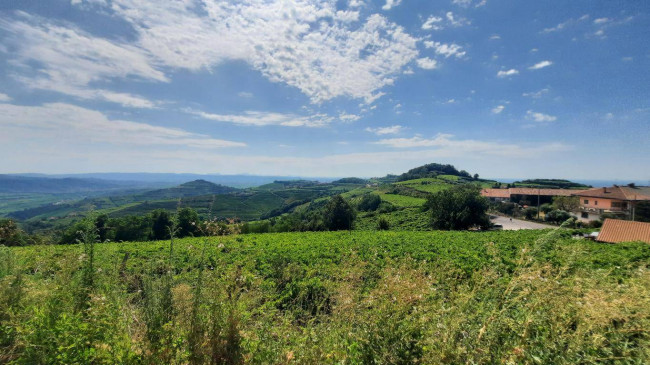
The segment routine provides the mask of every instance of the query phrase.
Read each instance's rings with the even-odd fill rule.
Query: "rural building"
[[[634,220],[635,207],[638,202],[650,200],[650,187],[624,186],[616,186],[591,189],[573,193],[580,199],[580,209],[578,218],[584,221],[599,220],[604,213],[612,214],[622,218]]]
[[[636,241],[641,241],[646,243],[650,243],[650,223],[627,221],[615,219],[605,219],[597,240],[602,242],[613,243]]]
[[[509,201],[524,205],[534,205],[547,203],[551,203],[554,196],[571,196],[577,192],[581,192],[584,190],[560,189],[526,188],[512,188],[502,189],[488,188],[483,190],[482,188],[481,195],[492,201]]]

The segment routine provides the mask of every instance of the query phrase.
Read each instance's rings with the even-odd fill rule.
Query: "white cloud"
[[[7,95],[8,94],[0,93],[0,102],[7,102],[12,100],[12,98]]]
[[[522,96],[527,97],[531,97],[536,99],[540,98],[545,94],[549,92],[549,90],[547,87],[536,92],[524,92],[522,95]]]
[[[445,27],[439,24],[444,20],[442,19],[444,18],[431,15],[422,25],[421,28],[424,30],[441,30]]]
[[[339,119],[344,122],[353,122],[358,120],[362,117],[361,116],[354,114],[342,113],[340,114],[339,115]]]
[[[445,14],[447,20],[448,20],[449,24],[455,27],[470,25],[471,23],[468,19],[454,15],[453,12],[450,11]]]
[[[475,154],[495,156],[506,156],[531,157],[538,153],[545,152],[555,152],[567,150],[567,147],[559,143],[552,143],[536,146],[521,146],[514,144],[506,144],[488,141],[468,140],[458,140],[453,135],[447,134],[439,134],[432,138],[428,139],[417,136],[410,138],[398,138],[382,139],[373,143],[377,144],[402,149],[436,147],[442,150],[460,152],[470,155]]]
[[[424,44],[426,48],[434,48],[437,55],[441,55],[447,58],[454,56],[457,58],[461,58],[467,53],[461,49],[463,48],[455,43],[450,44],[442,43],[441,42],[425,41]]]
[[[581,18],[575,19],[571,18],[564,22],[560,23],[553,27],[546,28],[541,31],[541,33],[549,33],[558,32],[563,30],[568,27],[589,19],[589,15],[586,14],[580,17]]]
[[[557,120],[557,117],[555,116],[550,115],[532,111],[533,110],[528,110],[526,116],[526,118],[540,123],[549,122],[553,122]]]
[[[602,17],[604,18],[598,18],[593,21],[595,25],[596,24],[602,24],[606,23],[610,21],[610,19],[606,17]]]
[[[429,70],[434,69],[437,67],[437,62],[436,60],[427,57],[423,58],[417,59],[416,63],[420,68]]]
[[[553,63],[553,62],[548,60],[544,60],[544,61],[539,62],[528,68],[531,70],[536,70],[544,68],[552,65]]]
[[[365,130],[365,131],[373,133],[377,135],[398,134],[405,128],[403,126],[399,125],[392,125],[394,126],[372,128],[368,126]]]
[[[471,0],[453,0],[452,3],[459,6],[466,8],[467,8],[471,6],[477,7],[475,8],[481,7],[487,4],[487,0],[475,0],[477,1]]]
[[[207,148],[244,147],[245,143],[216,139],[206,135],[193,133],[183,130],[124,120],[110,119],[100,112],[64,103],[52,103],[39,106],[25,106],[9,104],[0,104],[0,124],[3,130],[3,136],[10,140],[21,141],[32,141],[40,139],[48,140],[47,144],[57,144],[106,143],[114,145],[151,146],[180,146],[194,148]]]
[[[509,70],[502,70],[498,71],[497,76],[497,77],[502,78],[519,74],[519,71],[515,69],[511,69]]]
[[[390,10],[390,9],[399,5],[401,5],[400,4],[402,0],[386,0],[386,2],[384,6],[382,6],[382,9],[385,10]]]
[[[417,39],[406,33],[402,27],[377,14],[361,19],[358,12],[351,10],[337,10],[336,1],[299,0],[291,2],[270,2],[263,0],[240,2],[203,1],[199,6],[193,1],[160,2],[155,0],[114,0],[99,11],[105,11],[128,22],[135,32],[134,40],[128,44],[92,36],[68,24],[60,23],[54,24],[39,18],[24,16],[20,19],[2,20],[0,26],[9,32],[17,50],[11,57],[22,66],[34,61],[42,65],[42,73],[25,70],[18,72],[31,78],[45,78],[58,84],[73,85],[78,88],[87,88],[90,83],[105,82],[115,78],[138,78],[145,81],[164,82],[168,80],[162,71],[167,69],[208,70],[229,61],[244,61],[271,81],[284,83],[298,89],[317,104],[340,96],[364,99],[369,104],[381,95],[381,88],[394,84],[394,77],[401,74],[404,68],[418,56]]]
[[[491,110],[493,114],[500,114],[505,108],[505,106],[503,105],[498,105]]]
[[[12,35],[5,40],[15,48],[10,55],[12,65],[18,66],[18,72],[15,78],[31,88],[55,91],[81,98],[108,101],[131,107],[148,108],[154,107],[155,103],[138,96],[125,93],[113,92],[88,86],[92,84],[110,81],[115,78],[134,78],[142,80],[162,82],[169,81],[164,74],[152,66],[152,59],[148,53],[137,47],[95,37],[73,26],[60,24],[23,13],[17,13],[16,19],[12,21],[0,18],[0,28]]]
[[[493,40],[500,40],[501,38],[501,36],[497,34],[495,34],[489,37],[491,38],[488,39]]]
[[[258,126],[269,126],[273,125],[291,127],[321,127],[331,122],[334,119],[322,114],[318,114],[310,116],[302,116],[293,114],[253,111],[249,111],[239,114],[216,114],[188,109],[185,112],[207,120],[237,124],[241,125]]]
[[[249,98],[253,97],[253,93],[249,92],[248,92],[243,91],[238,93],[238,96],[244,98]]]

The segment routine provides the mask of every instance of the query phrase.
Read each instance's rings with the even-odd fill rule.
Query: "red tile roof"
[[[481,195],[485,197],[496,198],[506,198],[506,199],[510,198],[510,196],[509,189],[504,189],[489,188],[481,190]]]
[[[612,187],[598,188],[583,191],[578,193],[573,194],[585,197],[589,197],[611,199],[627,201],[644,200],[650,200],[650,187],[623,187],[616,186]]]
[[[481,193],[482,196],[493,198],[509,198],[513,195],[529,195],[552,196],[570,196],[574,194],[582,192],[584,190],[558,189],[548,189],[526,188],[518,188],[500,189],[488,188],[482,190]]]
[[[632,241],[640,241],[650,243],[650,223],[628,221],[613,219],[605,219],[602,227],[597,239],[599,241],[611,243],[627,242]]]

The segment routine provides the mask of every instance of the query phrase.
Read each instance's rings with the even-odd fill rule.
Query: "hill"
[[[238,189],[213,183],[205,180],[196,180],[190,182],[184,183],[178,186],[169,188],[150,191],[137,195],[135,199],[142,200],[153,200],[176,199],[185,197],[216,194],[225,194],[240,191]]]
[[[439,175],[451,175],[471,179],[471,175],[465,170],[458,171],[454,166],[449,164],[444,164],[432,163],[417,167],[409,170],[405,173],[398,176],[398,181],[403,181],[424,178],[433,178]]]
[[[514,184],[519,187],[546,188],[569,189],[588,189],[593,186],[562,179],[526,179],[528,180],[516,181],[515,180]]]
[[[31,177],[12,175],[0,175],[0,193],[69,193],[90,192],[114,190],[128,188],[132,188],[134,184],[131,182],[123,182],[86,178],[59,178],[37,177]]]

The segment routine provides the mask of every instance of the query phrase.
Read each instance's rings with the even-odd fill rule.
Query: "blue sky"
[[[149,172],[238,173],[313,176],[382,176],[431,162],[448,163],[485,177],[650,180],[650,4],[646,1],[526,1],[466,0],[424,1],[397,0],[281,1],[251,0],[231,2],[208,0],[159,1],[151,0],[25,0],[0,2],[0,133],[1,173]]]

